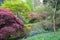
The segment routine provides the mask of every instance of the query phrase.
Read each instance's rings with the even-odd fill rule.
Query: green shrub
[[[30,7],[33,12],[33,7],[32,0],[26,0],[27,3]]]
[[[20,0],[16,0],[14,1],[5,1],[2,5],[1,7],[4,8],[8,8],[14,12],[14,13],[21,12],[23,13],[31,11],[31,10],[27,3],[24,2]]]

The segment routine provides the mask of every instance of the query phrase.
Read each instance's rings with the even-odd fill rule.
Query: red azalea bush
[[[30,21],[32,24],[35,20],[46,19],[47,18],[47,14],[45,13],[41,13],[33,12],[28,13],[30,14]]]
[[[22,26],[24,26],[23,22],[21,21],[23,20],[21,20],[16,16],[8,9],[4,8],[0,8],[0,40],[4,40],[8,38],[6,37],[9,37],[11,35],[15,35],[17,37],[22,37],[21,36],[22,35],[23,38],[24,36],[25,38],[26,34],[23,28],[25,28]],[[20,36],[19,36],[18,30],[19,31],[22,33]]]

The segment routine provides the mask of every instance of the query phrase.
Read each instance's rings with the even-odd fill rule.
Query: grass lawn
[[[35,36],[26,38],[27,39],[21,39],[24,40],[60,40],[60,32],[55,32],[57,33],[52,32],[51,33],[47,33],[39,34]]]

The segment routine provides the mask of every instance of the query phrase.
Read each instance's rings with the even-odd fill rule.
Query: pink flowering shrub
[[[35,20],[46,19],[47,18],[47,14],[45,13],[41,13],[32,12],[28,13],[30,14],[30,21],[32,24]]]
[[[9,37],[11,35],[13,35],[17,37],[21,37],[22,36],[23,37],[27,36],[26,35],[26,34],[23,28],[24,28],[24,24],[22,20],[21,20],[16,16],[8,9],[4,8],[0,8],[0,40],[6,40],[8,36]],[[22,34],[21,35],[17,32],[20,31]],[[20,36],[19,36],[19,35],[20,35]]]

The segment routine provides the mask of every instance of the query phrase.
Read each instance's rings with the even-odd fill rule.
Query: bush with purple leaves
[[[0,8],[0,40],[5,40],[11,35],[13,35],[17,37],[21,37],[22,36],[23,37],[27,36],[26,35],[26,34],[23,28],[24,28],[24,24],[22,20],[20,20],[16,15],[15,16],[13,12],[12,12],[8,9],[4,8]],[[17,32],[20,31],[20,33],[23,33],[21,35]],[[20,35],[20,36],[19,36],[19,35]]]

